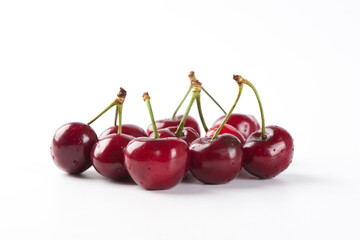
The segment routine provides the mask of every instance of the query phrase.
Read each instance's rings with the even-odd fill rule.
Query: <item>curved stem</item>
[[[89,125],[99,118],[101,116],[116,104],[115,101],[113,102],[99,114],[93,119],[86,124]]]
[[[231,115],[239,100],[243,89],[243,84],[239,84],[239,89],[237,97],[233,105],[227,114],[225,118],[221,124],[218,128],[211,140],[215,139],[218,135],[223,127],[224,126]]]
[[[198,95],[199,97],[199,92],[194,92],[189,103],[187,108],[177,129],[175,132],[175,134],[178,138],[179,137],[182,135],[182,131],[186,121],[189,113],[194,102],[197,97]]]
[[[122,133],[122,110],[123,104],[119,104],[115,107],[117,108],[118,116],[118,129],[117,133],[120,134]]]
[[[258,93],[256,89],[252,83],[245,79],[244,78],[241,82],[247,85],[252,88],[252,89],[256,96],[258,102],[261,115],[262,125],[262,130],[261,137],[262,139],[266,139],[265,128],[265,122],[264,113],[261,101]]]
[[[159,138],[159,136],[156,125],[152,109],[150,101],[150,99],[146,99],[145,101],[148,109],[149,111],[150,116],[153,129],[154,137],[155,139]]]
[[[118,107],[116,107],[115,116],[114,122],[114,126],[118,125],[117,124],[118,111]]]
[[[225,115],[228,114],[226,112],[214,98],[202,87],[202,89],[214,103],[220,108]]]
[[[208,129],[205,122],[205,119],[204,119],[201,107],[200,96],[200,94],[198,94],[198,96],[196,98],[197,105],[199,116],[201,120],[202,125],[206,133],[208,130]]]
[[[174,119],[176,115],[176,114],[182,105],[185,100],[189,94],[192,88],[192,85],[190,85],[188,90],[187,92],[177,107],[171,118],[171,120],[175,120]]]

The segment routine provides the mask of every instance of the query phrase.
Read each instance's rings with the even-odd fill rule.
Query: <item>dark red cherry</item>
[[[55,133],[50,147],[51,155],[55,164],[62,170],[68,173],[73,174],[78,174],[83,172],[91,166],[90,153],[93,146],[97,141],[97,136],[93,129],[86,124],[77,122],[72,122],[64,125],[59,128]]]
[[[135,137],[146,137],[147,135],[145,131],[140,127],[136,125],[132,124],[122,124],[122,133],[128,135]],[[101,139],[108,135],[115,133],[117,133],[118,130],[118,126],[113,126],[108,128],[100,134],[99,139]]]
[[[125,166],[133,180],[139,185],[148,190],[158,190],[171,188],[183,179],[188,169],[189,163],[189,150],[188,145],[184,140],[177,138],[159,138],[155,139],[151,138],[141,137],[132,140],[125,149]]]
[[[195,140],[200,137],[198,133],[192,128],[190,127],[184,127],[182,131],[182,135],[178,138],[180,138],[186,141],[189,145]],[[167,127],[169,128],[165,128],[158,130],[159,136],[159,138],[176,137],[175,133],[177,129],[177,127]],[[153,132],[150,136],[150,137],[154,137],[154,133]]]
[[[218,136],[212,140],[208,137],[200,138],[192,142],[190,146],[190,171],[195,178],[202,182],[212,184],[219,184],[228,182],[235,178],[241,170],[243,163],[243,149],[242,144],[236,136],[226,133]]]
[[[91,153],[91,160],[94,167],[99,173],[105,177],[115,180],[122,180],[128,178],[128,173],[124,165],[124,150],[127,145],[134,137],[124,134],[120,134],[114,133],[109,135],[108,135],[98,141],[94,146]]]
[[[269,126],[265,128],[266,139],[261,139],[261,129],[251,134],[247,140],[244,146],[244,167],[247,171],[253,175],[263,179],[270,178],[274,177],[283,171],[289,166],[292,161],[294,151],[294,147],[293,140],[290,134],[284,129],[280,127],[276,126]]]
[[[230,125],[226,124],[224,124],[224,125],[221,129],[219,135],[226,133],[232,134],[233,135],[237,137],[243,145],[245,143],[245,139],[239,131],[234,127]],[[220,125],[216,125],[209,129],[206,134],[205,137],[213,137],[218,129]]]
[[[177,127],[181,121],[183,115],[179,115],[175,117],[174,120],[168,119],[157,120],[155,123],[158,130],[163,128],[172,127]],[[192,127],[200,136],[200,128],[197,122],[193,117],[189,116],[188,116],[186,120],[185,125],[187,127]],[[148,136],[150,136],[150,135],[153,131],[152,125],[150,124],[147,129]]]
[[[234,126],[242,135],[246,140],[250,135],[252,133],[260,129],[260,125],[256,119],[253,115],[248,115],[236,113],[232,113],[226,123],[227,124]],[[219,126],[222,122],[226,116],[223,116],[218,119],[217,119],[213,125],[214,126]]]

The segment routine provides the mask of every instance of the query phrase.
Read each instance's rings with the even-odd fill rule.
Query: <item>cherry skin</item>
[[[246,140],[250,135],[252,133],[260,129],[260,125],[256,119],[253,115],[249,115],[234,113],[232,113],[226,123],[226,124],[234,126],[242,135]],[[213,125],[214,126],[220,126],[220,125],[226,116],[223,116],[218,119],[217,119]]]
[[[200,137],[199,135],[193,128],[189,127],[184,127],[182,131],[182,135],[178,138],[180,138],[187,142],[189,146],[194,140],[195,140]],[[169,128],[165,128],[158,130],[159,136],[159,138],[176,137],[175,133],[177,129],[177,127],[167,127]],[[150,137],[154,137],[154,133],[153,132],[150,136]]]
[[[292,161],[294,151],[294,147],[293,140],[290,134],[284,129],[280,127],[276,126],[269,126],[265,128],[266,139],[261,139],[261,129],[251,134],[247,140],[244,146],[244,168],[251,174],[260,178],[265,179],[274,177],[283,171],[289,166]]]
[[[207,137],[200,138],[194,141],[190,146],[190,171],[195,178],[204,183],[213,184],[220,184],[228,182],[235,178],[239,173],[243,165],[243,149],[242,144],[238,138],[233,135],[225,133],[226,134],[219,135],[214,139]]]
[[[171,188],[183,179],[188,169],[189,163],[189,150],[188,145],[184,140],[177,138],[157,138],[157,139],[145,137],[141,137],[132,140],[127,146],[124,153],[125,159],[125,166],[133,180],[139,185],[148,190],[158,190]]]
[[[51,155],[55,164],[62,170],[68,173],[73,174],[78,174],[83,172],[91,167],[90,153],[93,146],[97,141],[97,136],[95,132],[89,125],[82,123],[76,122],[68,123],[60,127],[54,134],[50,149]]]
[[[175,116],[174,120],[168,119],[157,120],[155,123],[158,130],[163,128],[172,127],[177,127],[181,121],[183,115],[179,115]],[[187,127],[192,127],[200,136],[201,134],[199,125],[195,119],[194,117],[188,116],[186,120],[185,125]],[[153,128],[151,124],[150,124],[147,129],[148,137],[153,132]]]
[[[124,134],[132,136],[136,138],[137,137],[146,137],[147,135],[145,131],[140,127],[136,125],[132,124],[122,124],[122,134]],[[107,136],[108,135],[115,133],[117,133],[118,129],[118,126],[114,126],[110,127],[105,130],[100,134],[99,139],[101,139]]]
[[[232,125],[224,124],[224,125],[220,131],[219,135],[226,133],[232,134],[233,135],[237,137],[243,145],[245,143],[245,139],[241,133],[234,127]],[[218,125],[210,128],[205,135],[205,137],[213,137],[218,129],[220,125]]]
[[[124,150],[127,145],[134,137],[124,134],[119,134],[115,133],[104,137],[97,142],[94,146],[91,153],[91,160],[94,167],[99,173],[105,177],[115,180],[121,180],[128,179],[129,175],[124,165]]]

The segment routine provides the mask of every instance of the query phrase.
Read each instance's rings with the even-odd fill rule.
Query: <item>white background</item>
[[[120,1],[27,1],[0,1],[0,102],[1,106],[0,225],[0,239],[345,239],[360,239],[359,216],[360,212],[359,169],[359,69],[360,64],[359,1],[332,0],[274,1]],[[232,73],[240,74],[254,83],[262,98],[267,124],[277,124],[287,129],[293,136],[295,143],[295,153],[292,165],[282,174],[272,180],[255,180],[243,175],[228,184],[220,185],[203,185],[190,177],[172,189],[164,191],[146,191],[131,183],[117,183],[109,181],[90,169],[79,177],[69,176],[55,167],[49,153],[50,142],[56,129],[65,123],[75,121],[87,122],[110,103],[115,97],[120,85],[128,91],[123,113],[123,122],[137,124],[144,128],[150,123],[148,113],[140,95],[147,90],[151,95],[155,118],[159,119],[169,117],[187,89],[189,82],[187,75],[191,69],[206,88],[228,110],[236,97],[237,85],[232,79]],[[235,112],[252,113],[261,121],[256,99],[249,88],[245,88]],[[202,94],[204,116],[209,126],[222,113]],[[98,134],[112,124],[115,112],[111,111],[92,125]],[[195,107],[190,114],[197,117]]]

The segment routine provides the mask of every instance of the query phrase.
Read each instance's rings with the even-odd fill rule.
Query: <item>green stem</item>
[[[261,101],[258,93],[256,89],[252,83],[245,79],[244,78],[241,82],[247,85],[252,88],[252,89],[256,96],[258,102],[261,115],[262,125],[262,130],[261,137],[262,139],[266,139],[265,128],[265,121],[263,109]]]
[[[119,104],[115,107],[117,108],[118,116],[118,129],[117,133],[120,134],[122,133],[122,112],[123,104]]]
[[[187,92],[183,98],[180,103],[177,107],[171,118],[171,120],[175,120],[174,119],[176,115],[176,114],[182,105],[185,100],[189,94],[192,88],[192,87],[191,83]]]
[[[198,94],[198,96],[196,98],[197,105],[199,116],[201,120],[202,125],[206,133],[208,130],[208,129],[205,122],[205,119],[204,119],[201,107],[200,96],[200,94]]]
[[[199,92],[193,92],[191,99],[186,110],[178,127],[176,131],[175,130],[175,135],[178,137],[180,137],[182,134],[183,127],[185,126],[185,123],[187,119],[188,115],[195,100],[200,94]]]
[[[228,114],[226,112],[214,98],[202,87],[202,89],[214,103],[220,108],[225,115]]]
[[[149,111],[150,116],[153,129],[154,137],[155,139],[159,138],[159,136],[158,131],[156,126],[154,117],[150,101],[151,100],[147,99],[145,101],[148,109]]]
[[[99,118],[101,116],[111,108],[115,105],[115,102],[113,102],[99,114],[93,119],[89,122],[86,124],[89,125]]]
[[[117,124],[118,110],[117,106],[115,109],[116,109],[115,113],[114,126],[118,125]]]
[[[218,135],[223,127],[226,123],[232,113],[238,102],[240,98],[243,88],[243,84],[239,84],[239,89],[237,97],[233,105],[227,114],[225,118],[221,124],[218,128],[211,140],[215,139]]]

